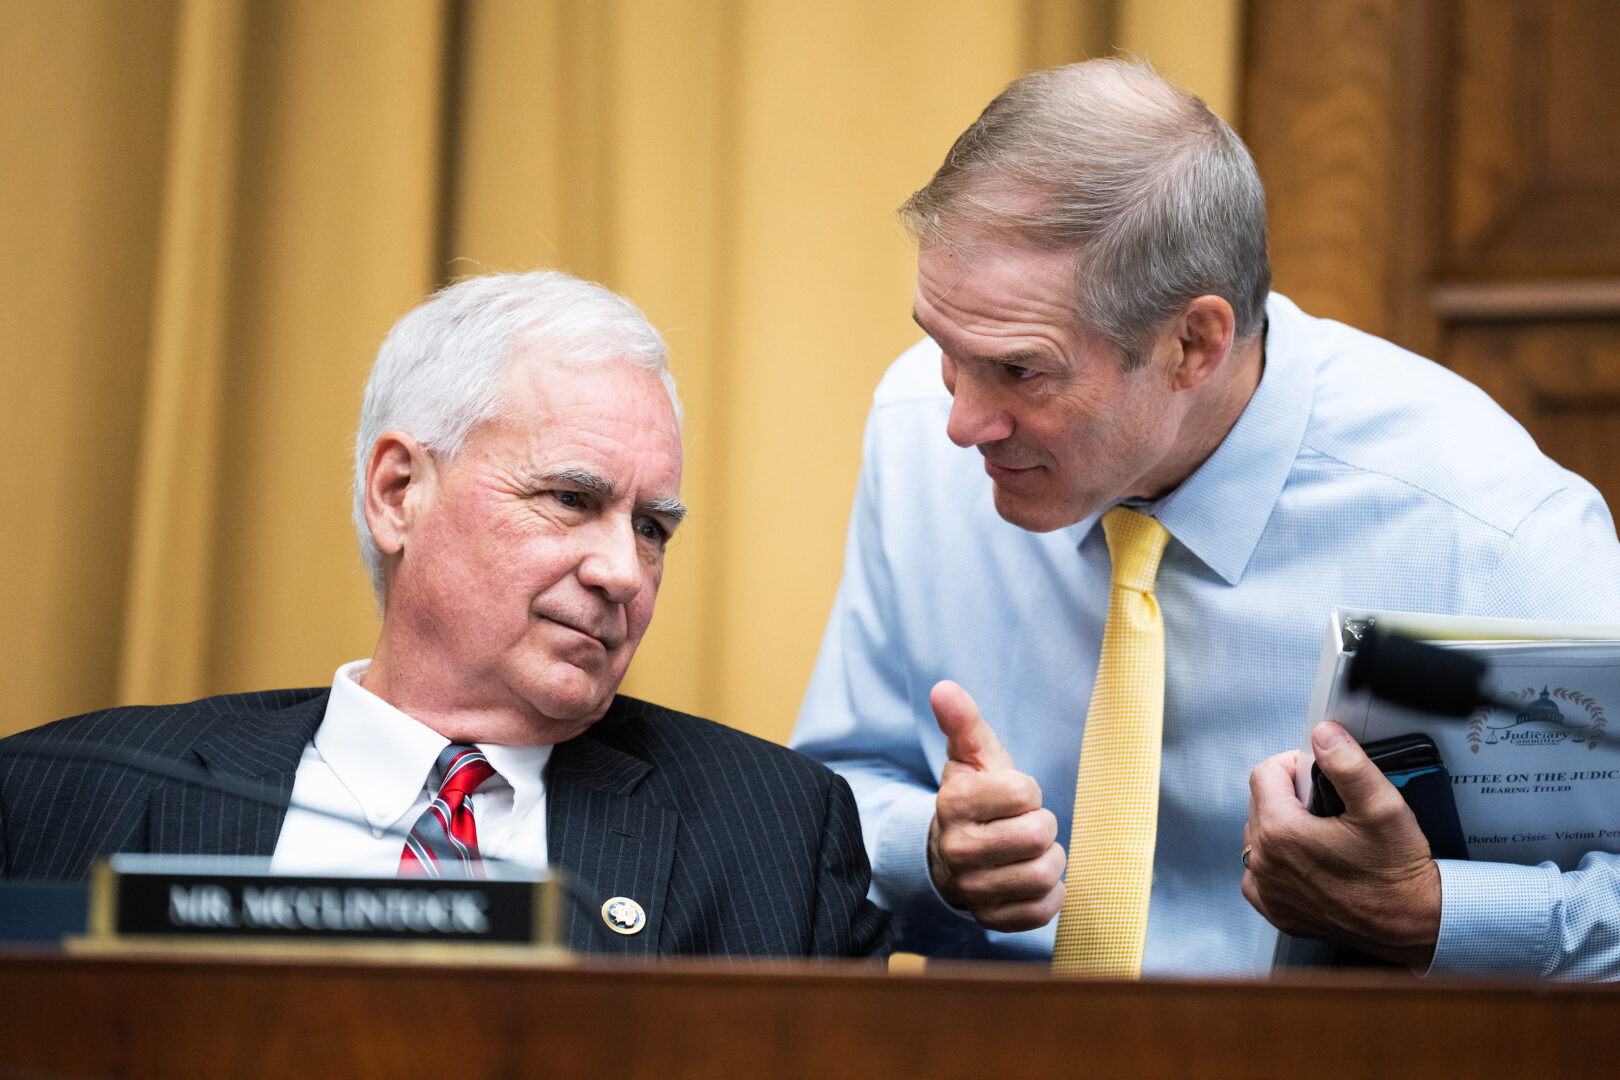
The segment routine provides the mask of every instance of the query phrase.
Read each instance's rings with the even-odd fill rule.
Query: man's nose
[[[580,563],[579,578],[582,584],[599,591],[612,603],[625,604],[636,596],[642,586],[642,566],[636,536],[631,522],[605,518],[590,532],[587,549]]]
[[[953,398],[947,424],[947,434],[953,443],[964,448],[1001,441],[1011,436],[1014,427],[1010,414],[999,406],[993,394],[987,392],[977,379],[959,371],[951,386]]]

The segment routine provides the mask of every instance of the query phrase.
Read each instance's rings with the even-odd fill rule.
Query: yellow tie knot
[[[1116,506],[1103,516],[1102,523],[1112,563],[1112,584],[1146,594],[1152,594],[1158,566],[1170,534],[1156,519],[1122,506]]]

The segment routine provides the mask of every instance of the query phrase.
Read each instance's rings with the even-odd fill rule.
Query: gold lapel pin
[[[627,897],[617,896],[610,898],[603,903],[601,910],[601,916],[606,925],[619,934],[632,935],[641,931],[646,926],[646,916],[642,907],[634,900]]]

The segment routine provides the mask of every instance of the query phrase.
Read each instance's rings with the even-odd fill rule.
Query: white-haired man
[[[1398,794],[1335,723],[1314,732],[1316,756],[1350,806],[1340,819],[1312,819],[1293,794],[1294,755],[1331,606],[1598,621],[1620,612],[1620,554],[1609,513],[1591,486],[1541,456],[1523,430],[1471,385],[1388,344],[1308,315],[1269,290],[1264,195],[1247,149],[1204,105],[1137,64],[1100,60],[1032,74],[1012,83],[959,138],[936,174],[901,210],[919,245],[914,317],[929,337],[893,365],[875,395],[839,594],[792,743],[851,779],[873,860],[874,896],[897,915],[899,946],[929,953],[1043,959],[1076,974],[1242,973],[1270,960],[1264,917],[1289,932],[1345,942],[1420,970],[1598,977],[1620,974],[1620,875],[1614,855],[1590,855],[1580,871],[1436,862]]]
[[[94,856],[122,850],[270,855],[275,871],[438,873],[476,857],[564,869],[584,894],[568,908],[565,936],[572,948],[653,954],[874,955],[886,950],[883,916],[865,899],[869,874],[848,785],[821,766],[762,740],[615,693],[653,613],[667,542],[682,519],[679,407],[661,339],[632,304],[605,289],[555,271],[473,278],[444,290],[400,320],[380,349],[363,404],[354,478],[355,524],[384,618],[372,658],[339,667],[330,688],[227,696],[179,706],[111,710],[54,724],[0,743],[0,823],[7,876],[80,879]],[[122,745],[281,788],[287,804],[266,806],[71,754],[78,744]]]

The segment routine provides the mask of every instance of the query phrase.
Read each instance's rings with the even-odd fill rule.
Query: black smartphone
[[[1452,790],[1451,778],[1433,740],[1425,734],[1413,733],[1367,743],[1362,748],[1404,797],[1429,843],[1432,857],[1465,860],[1469,857]],[[1314,762],[1309,809],[1316,816],[1339,816],[1345,809],[1343,800]]]

